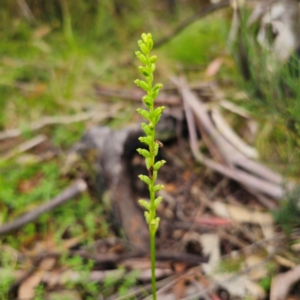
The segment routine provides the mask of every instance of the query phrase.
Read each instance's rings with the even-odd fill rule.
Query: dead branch
[[[44,142],[47,138],[45,135],[39,135],[19,145],[15,148],[10,151],[9,151],[4,155],[0,157],[0,162],[4,161],[11,158],[36,146]]]
[[[95,85],[96,93],[96,94],[100,96],[115,97],[131,100],[138,101],[140,102],[145,93],[140,89],[135,89],[129,90],[118,87],[119,88],[110,88],[97,85],[96,87]],[[160,93],[156,99],[155,98],[155,103],[160,104],[170,105],[174,106],[181,105],[181,100],[178,96],[172,95],[172,96],[161,93]]]
[[[131,252],[123,254],[91,254],[85,251],[78,251],[74,251],[70,253],[77,254],[84,258],[88,258],[94,260],[96,263],[101,264],[113,263],[115,264],[125,260],[136,258],[150,257],[150,253],[145,251]],[[208,258],[205,256],[196,255],[187,253],[179,253],[163,251],[157,251],[156,257],[157,261],[183,262],[192,264],[196,265],[207,262]]]
[[[216,129],[237,149],[248,158],[257,159],[258,157],[258,153],[256,149],[246,144],[232,129],[227,122],[223,117],[217,107],[214,107],[211,111],[211,117],[216,125]]]
[[[29,212],[16,219],[15,220],[5,224],[0,227],[0,235],[8,234],[37,219],[40,215],[53,209],[74,197],[87,189],[87,184],[81,179],[79,179],[69,187],[64,190],[61,194],[52,199],[48,202]]]
[[[221,164],[214,161],[201,155],[198,148],[198,141],[195,137],[195,134],[190,135],[192,152],[195,158],[210,168],[244,185],[253,192],[263,193],[277,199],[282,198],[285,193],[284,184],[285,184],[284,180],[281,176],[264,166],[248,158],[231,145],[216,128],[210,117],[208,109],[194,93],[190,89],[185,82],[183,78],[173,78],[172,80],[177,86],[184,100],[193,112],[196,119],[201,125],[201,129],[206,133],[212,143],[219,152],[223,160],[226,165]],[[196,129],[192,121],[188,121],[191,119],[190,114],[187,115],[189,132],[194,132]]]
[[[57,116],[45,117],[42,119],[32,123],[27,128],[31,131],[36,131],[46,126],[64,124],[64,125],[78,122],[82,122],[91,119],[96,119],[97,121],[101,121],[107,118],[115,113],[114,108],[113,110],[104,112],[102,111],[93,111],[81,113],[73,115],[65,116]],[[0,133],[0,140],[18,137],[18,136],[22,135],[22,130],[17,128],[15,129],[11,129],[1,132]]]

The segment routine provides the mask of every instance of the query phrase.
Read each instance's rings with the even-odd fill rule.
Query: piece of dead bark
[[[283,273],[279,274],[272,279],[270,295],[270,300],[285,300],[287,296],[292,285],[299,280],[300,280],[300,266],[298,266],[293,269],[285,273]]]
[[[136,204],[136,196],[133,194],[130,173],[130,156],[137,147],[138,136],[142,135],[139,126],[130,126],[118,131],[114,131],[107,127],[93,127],[86,133],[82,139],[73,149],[84,156],[90,151],[95,151],[97,160],[95,161],[99,174],[112,195],[113,205],[115,209],[114,213],[116,220],[118,220],[128,239],[140,249],[148,249],[149,235],[147,226],[141,211]]]
[[[108,188],[112,199],[113,204],[115,221],[118,223],[131,243],[141,250],[149,249],[149,231],[142,212],[137,203],[137,197],[134,193],[133,187],[135,178],[132,178],[132,159],[136,153],[136,149],[144,146],[139,142],[138,137],[144,134],[138,125],[134,125],[118,130],[112,130],[107,127],[91,127],[85,134],[82,139],[73,149],[75,151],[86,157],[91,150],[95,153],[95,166],[98,171],[98,175],[103,184],[103,188]],[[157,133],[162,135],[161,143],[163,138],[167,139],[176,137],[176,116],[164,113],[157,127]]]

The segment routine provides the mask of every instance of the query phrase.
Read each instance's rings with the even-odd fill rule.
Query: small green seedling
[[[134,52],[143,65],[138,68],[141,74],[145,76],[146,82],[138,79],[133,81],[147,93],[142,99],[143,102],[148,110],[137,108],[138,113],[146,119],[148,123],[142,123],[141,126],[146,135],[139,138],[140,141],[148,146],[148,150],[140,148],[137,150],[145,159],[148,176],[144,175],[139,175],[139,178],[149,186],[150,202],[143,200],[139,200],[140,205],[145,209],[145,217],[146,221],[149,226],[150,237],[151,259],[152,287],[153,299],[156,300],[155,256],[155,237],[159,224],[160,219],[156,215],[156,211],[162,200],[162,196],[156,197],[157,192],[164,188],[164,186],[160,184],[155,184],[159,169],[167,162],[163,160],[155,162],[155,157],[157,156],[159,147],[163,144],[155,139],[156,124],[158,123],[165,107],[163,106],[155,108],[154,105],[154,101],[163,85],[161,84],[157,84],[153,86],[154,72],[156,67],[155,64],[158,57],[149,55],[153,47],[153,40],[150,33],[146,34],[142,33],[142,40],[138,40],[138,45],[141,51]]]

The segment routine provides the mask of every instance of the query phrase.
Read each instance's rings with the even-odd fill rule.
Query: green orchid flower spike
[[[147,109],[138,108],[137,110],[140,115],[146,119],[148,123],[142,123],[141,126],[146,135],[138,139],[142,142],[147,145],[149,150],[139,148],[137,150],[145,159],[146,167],[148,171],[148,176],[144,175],[139,175],[139,178],[149,187],[150,201],[143,200],[139,200],[139,204],[145,209],[145,217],[146,221],[149,226],[150,237],[151,257],[152,287],[153,299],[156,300],[155,258],[155,237],[159,224],[160,219],[156,215],[156,211],[162,200],[162,196],[156,197],[157,192],[164,188],[164,186],[159,184],[155,184],[159,169],[167,162],[163,160],[155,162],[155,157],[157,156],[159,147],[162,147],[162,143],[155,139],[156,124],[158,123],[165,107],[161,106],[156,108],[154,106],[155,99],[158,95],[161,88],[163,87],[162,84],[156,84],[153,86],[154,73],[156,66],[157,57],[150,55],[153,45],[152,35],[143,33],[141,37],[143,39],[138,41],[138,45],[141,51],[134,52],[143,65],[139,67],[139,72],[145,77],[145,81],[137,79],[134,82],[147,93],[142,99]]]

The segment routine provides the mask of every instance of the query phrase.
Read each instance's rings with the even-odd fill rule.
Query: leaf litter
[[[254,299],[265,298],[266,292],[259,285],[260,280],[271,275],[264,267],[265,258],[271,255],[275,262],[274,255],[280,253],[276,240],[277,231],[271,214],[259,199],[260,192],[247,188],[247,182],[242,180],[241,185],[230,180],[223,181],[223,185],[217,188],[224,175],[213,172],[208,167],[196,166],[186,138],[183,119],[169,109],[159,131],[169,133],[161,140],[165,145],[161,155],[169,162],[166,168],[162,169],[161,181],[167,188],[161,193],[164,198],[159,214],[161,218],[162,225],[158,236],[157,279],[167,278],[173,274],[178,277],[169,288],[158,294],[163,299],[174,299],[191,299],[196,295],[201,295],[206,299],[222,299],[227,296],[241,298],[251,295]],[[68,156],[77,154],[82,159],[86,159],[92,149],[96,154],[88,159],[91,168],[102,177],[103,184],[110,192],[110,202],[118,207],[111,209],[112,217],[119,221],[129,241],[115,240],[105,244],[105,240],[93,248],[83,246],[84,235],[71,236],[63,241],[65,246],[56,245],[36,248],[29,252],[25,251],[23,255],[29,255],[32,259],[39,253],[52,250],[49,255],[55,251],[56,259],[45,256],[45,264],[48,260],[52,263],[45,269],[41,268],[42,260],[36,272],[26,274],[25,279],[20,281],[14,288],[20,296],[33,296],[36,287],[41,284],[55,289],[68,282],[80,282],[80,275],[70,270],[63,271],[64,265],[58,266],[56,262],[59,257],[66,254],[71,257],[77,256],[94,261],[94,267],[83,281],[105,282],[108,268],[115,271],[122,266],[126,269],[116,277],[117,282],[121,282],[126,273],[136,269],[141,270],[137,280],[143,285],[148,283],[150,278],[150,264],[147,250],[147,234],[142,235],[142,220],[137,222],[137,216],[141,216],[141,210],[133,200],[145,193],[143,186],[139,185],[135,175],[142,169],[142,162],[136,159],[135,149],[137,145],[135,137],[139,135],[139,128],[132,126],[119,131],[101,127],[91,127],[79,143],[75,144]],[[19,189],[24,193],[30,193],[39,182],[41,174],[35,173],[31,180],[19,182]],[[224,256],[233,261],[238,259],[244,262],[233,272],[219,269]],[[72,176],[80,176],[88,181],[92,194],[96,189],[95,182],[86,171],[78,169]],[[78,159],[68,161],[64,176],[68,176],[68,171],[81,164]],[[127,227],[123,221],[128,215],[128,199],[133,204],[129,220],[136,220]],[[266,242],[245,253],[244,249],[259,240]],[[139,298],[142,293],[138,289],[135,295]],[[117,236],[118,232],[113,229],[110,234]],[[238,200],[243,189],[243,201]],[[116,184],[109,180],[119,178]],[[119,151],[112,155],[113,147]],[[176,131],[177,126],[181,127],[181,132]],[[272,171],[263,169],[276,177]],[[268,201],[274,201],[272,197],[268,196]],[[136,225],[139,231],[137,240]],[[118,274],[111,271],[112,277]],[[127,199],[122,198],[123,193]]]

